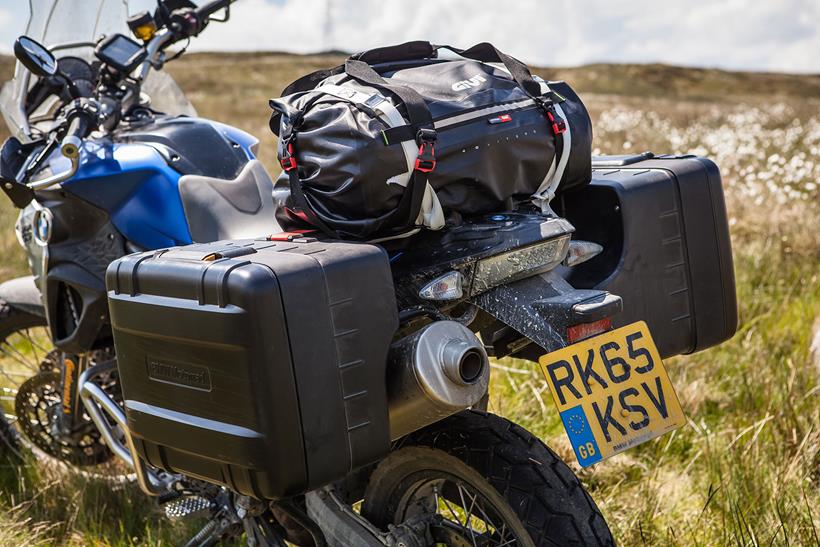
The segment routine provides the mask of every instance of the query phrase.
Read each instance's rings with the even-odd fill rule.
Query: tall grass
[[[0,545],[48,545],[59,544],[80,546],[93,545],[177,545],[185,543],[203,522],[173,522],[164,518],[164,512],[153,501],[146,498],[132,481],[115,476],[94,475],[65,467],[50,460],[39,461],[27,454],[22,461],[7,461],[0,469],[1,501],[4,510],[0,515]]]
[[[809,360],[811,326],[820,313],[820,127],[819,77],[756,75],[650,67],[593,67],[559,71],[577,83],[594,117],[597,149],[610,154],[627,151],[694,152],[714,158],[721,167],[731,220],[740,320],[740,330],[730,342],[697,354],[669,359],[667,365],[689,420],[684,428],[584,470],[579,470],[538,367],[524,361],[504,360],[494,365],[491,408],[537,433],[580,473],[622,545],[820,545],[820,372]],[[122,485],[27,461],[20,467],[0,466],[0,544],[165,545],[180,543],[196,526],[170,523],[132,484]],[[202,115],[237,125],[262,138],[262,159],[273,166],[273,139],[268,132],[266,100],[299,74],[338,61],[327,57],[196,55],[169,67]],[[12,235],[13,211],[0,205],[0,274],[9,275],[26,269]],[[753,96],[755,88],[770,91],[764,99]]]
[[[606,106],[599,116],[597,146],[603,150],[692,151],[713,157],[722,168],[731,220],[740,325],[734,338],[718,347],[693,355],[669,359],[667,366],[689,420],[686,427],[583,471],[578,469],[623,545],[820,545],[820,372],[808,356],[813,324],[820,311],[820,218],[818,144],[820,140],[816,103],[717,104],[691,118],[692,103],[656,101],[647,106],[605,96]],[[527,425],[574,464],[574,458],[539,372],[523,362],[503,361],[496,370],[492,403],[495,410]],[[777,117],[778,110],[792,115]]]

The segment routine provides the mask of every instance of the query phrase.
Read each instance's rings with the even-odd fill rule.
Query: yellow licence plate
[[[680,427],[686,422],[678,399],[645,322],[641,321],[594,337],[543,356],[540,363],[579,463],[585,467]]]

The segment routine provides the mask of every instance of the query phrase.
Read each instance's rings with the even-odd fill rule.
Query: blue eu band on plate
[[[542,357],[540,363],[579,463],[585,467],[680,427],[686,422],[678,399],[646,324],[637,322],[555,351]]]

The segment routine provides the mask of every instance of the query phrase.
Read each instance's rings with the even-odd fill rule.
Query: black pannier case
[[[656,156],[646,153],[633,156],[605,156],[593,158],[593,181],[585,188],[565,194],[553,202],[556,211],[569,219],[577,229],[573,238],[600,243],[604,249],[600,255],[574,269],[569,280],[575,287],[607,290],[623,298],[623,312],[614,318],[614,325],[620,326],[641,320],[647,321],[662,357],[690,353],[716,345],[730,338],[737,329],[737,308],[730,237],[720,173],[716,165],[707,159],[693,156]]]
[[[389,451],[389,429],[385,382],[386,355],[398,321],[391,273],[386,253],[374,245],[304,240],[290,241],[241,241],[201,244],[128,256],[111,263],[107,273],[108,297],[128,424],[140,455],[159,468],[225,484],[236,491],[262,499],[275,499],[303,492],[340,478],[356,468],[377,461]]]

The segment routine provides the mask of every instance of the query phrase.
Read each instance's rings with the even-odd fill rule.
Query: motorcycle
[[[144,47],[117,34],[128,16],[121,3],[105,2],[92,29],[92,38],[104,33],[114,39],[101,43],[83,37],[44,48],[29,37],[23,37],[14,45],[19,61],[14,80],[7,85],[3,97],[3,112],[15,134],[2,149],[2,172],[8,196],[21,210],[16,226],[18,240],[26,250],[32,275],[4,283],[0,289],[0,334],[8,364],[3,372],[14,427],[41,452],[78,466],[97,465],[113,457],[82,409],[77,388],[80,375],[93,364],[110,360],[113,351],[105,297],[104,272],[110,261],[134,251],[278,230],[271,211],[273,182],[253,154],[258,140],[233,127],[188,115],[195,112],[171,78],[158,70],[166,60],[164,49],[199,34],[208,23],[210,15],[229,4],[172,10],[166,2],[158,5],[152,38]],[[61,39],[66,33],[66,15],[85,13],[77,2],[35,2],[29,29],[42,28],[43,39]],[[225,186],[236,192],[255,191],[265,198],[256,210],[239,207],[216,191]],[[207,188],[223,202],[203,207],[204,194],[196,187]],[[35,416],[44,408],[51,409],[59,398],[62,410],[54,416]],[[174,115],[157,111],[156,102],[164,103]],[[106,381],[115,394],[116,379]],[[58,62],[50,52],[61,54]]]
[[[33,275],[0,284],[0,331],[5,414],[20,443],[36,452],[76,466],[92,468],[116,458],[132,470],[141,490],[164,506],[169,517],[208,516],[208,522],[188,545],[209,545],[244,535],[249,545],[479,545],[614,544],[605,519],[573,471],[537,437],[506,419],[487,413],[490,357],[514,357],[540,362],[580,465],[589,465],[683,425],[684,417],[661,358],[702,349],[730,337],[736,325],[730,250],[716,167],[687,158],[611,157],[597,159],[596,167],[612,176],[555,204],[556,213],[545,214],[526,205],[415,236],[412,243],[386,244],[399,321],[391,340],[387,377],[390,453],[302,492],[266,495],[226,471],[172,461],[132,432],[138,402],[123,400],[124,372],[114,349],[123,343],[109,311],[119,304],[110,278],[134,257],[141,261],[195,243],[260,239],[311,244],[310,234],[281,232],[274,215],[281,193],[255,155],[257,139],[229,125],[199,118],[161,67],[180,55],[167,49],[198,36],[211,21],[228,21],[232,0],[214,0],[197,7],[183,0],[159,0],[157,10],[126,18],[133,39],[119,28],[127,15],[120,1],[103,1],[89,40],[55,43],[37,16],[56,22],[55,10],[82,14],[76,1],[56,0],[33,15],[29,29],[41,28],[46,47],[28,35],[16,41],[17,72],[0,99],[6,120],[16,133],[2,148],[1,187],[20,212],[16,230]],[[694,226],[677,182],[636,175],[704,169],[713,175],[699,182],[714,200],[709,211],[719,257],[710,261],[685,230]],[[211,379],[198,368],[147,360],[147,376],[165,385],[209,392]],[[633,220],[654,207],[663,239]],[[214,264],[240,256],[231,246],[200,258]],[[719,278],[718,299],[698,289]],[[660,197],[678,200],[680,207],[654,206]],[[659,294],[646,286],[663,278]],[[167,409],[162,418],[186,421]],[[600,210],[589,216],[590,199]],[[689,307],[679,314],[682,294]],[[200,462],[215,461],[203,450]]]

